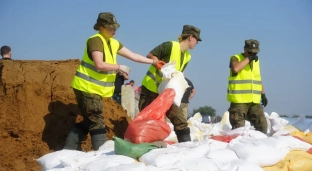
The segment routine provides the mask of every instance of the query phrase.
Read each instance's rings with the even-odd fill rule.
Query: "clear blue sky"
[[[153,48],[164,41],[175,40],[181,32],[184,24],[191,24],[201,29],[201,36],[203,40],[191,52],[192,58],[184,74],[194,83],[197,93],[190,103],[190,109],[208,105],[216,109],[218,115],[222,115],[228,108],[229,104],[226,100],[227,79],[229,72],[229,59],[231,55],[242,52],[245,39],[256,39],[260,41],[261,51],[258,55],[261,61],[261,73],[269,104],[264,110],[269,113],[274,112],[281,114],[311,114],[312,94],[312,4],[312,0],[265,0],[261,1],[251,0],[241,0],[237,1],[229,0],[194,0],[190,1],[180,0],[160,0],[154,1],[132,0],[121,0],[117,1],[109,0],[69,0],[65,1],[57,0],[52,1],[36,0],[0,0],[0,14],[1,18],[0,31],[0,46],[5,45],[11,46],[14,59],[27,60],[62,60],[82,57],[86,39],[95,33],[93,27],[99,12],[113,12],[121,26],[116,35],[116,39],[123,43],[127,48],[144,56]],[[136,63],[122,57],[118,57],[117,62],[132,67],[130,79],[134,79],[139,85],[149,65]]]

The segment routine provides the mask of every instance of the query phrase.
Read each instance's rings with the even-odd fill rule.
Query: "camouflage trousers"
[[[188,118],[188,103],[181,103],[180,107],[182,111],[183,115],[187,120]]]
[[[102,97],[96,94],[90,94],[86,92],[80,91],[76,89],[73,89],[76,96],[77,101],[79,109],[80,109],[83,120],[79,123],[76,124],[77,127],[81,129],[90,131],[92,134],[92,131],[106,133],[104,132],[105,128],[103,110],[103,108]]]
[[[264,133],[265,134],[267,134],[267,123],[262,106],[260,104],[250,103],[231,103],[229,110],[230,117],[229,119],[231,124],[233,128],[234,129],[245,126],[245,120],[246,120],[250,121],[251,125],[255,127],[255,129]]]
[[[166,115],[167,117],[174,126],[174,130],[183,130],[188,129],[188,124],[186,119],[184,116],[181,108],[174,104],[170,107],[170,108],[166,113]],[[151,92],[142,86],[142,92],[140,96],[139,106],[139,110],[141,111],[146,107],[152,103],[157,97],[157,95],[156,94]]]

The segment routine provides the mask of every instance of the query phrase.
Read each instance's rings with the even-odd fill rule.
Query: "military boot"
[[[191,141],[190,130],[188,126],[186,129],[180,130],[175,130],[175,132],[177,136],[178,141],[179,143],[184,142]]]

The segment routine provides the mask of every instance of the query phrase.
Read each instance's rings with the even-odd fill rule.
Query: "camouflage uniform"
[[[105,129],[103,112],[103,108],[102,97],[98,95],[94,94],[90,94],[86,92],[78,91],[80,90],[73,89],[78,103],[78,106],[81,112],[82,117],[83,115],[83,120],[78,124],[82,125],[82,127],[90,130],[91,133],[93,129],[94,130]]]
[[[183,138],[184,134],[189,136],[190,132],[186,118],[184,117],[182,109],[174,104],[173,104],[167,112],[166,115],[167,117],[171,122],[174,126],[174,129],[178,138],[179,142],[184,142]],[[167,63],[170,61],[171,52],[172,48],[172,43],[173,42],[169,41],[161,44],[153,49],[150,53],[154,56],[158,57],[158,59],[163,61]],[[139,110],[141,111],[155,100],[158,96],[158,94],[153,92],[149,90],[143,85],[142,86],[142,91],[140,97],[139,106]],[[187,36],[192,35],[199,41],[201,41],[200,34],[200,29],[197,28],[193,26],[188,25],[184,25],[182,33],[182,36]],[[182,65],[184,58],[183,59],[184,55],[182,51],[181,54],[181,61],[180,59],[181,65]],[[187,65],[187,63],[182,70],[182,72],[183,72]]]
[[[232,129],[234,129],[245,126],[245,120],[248,120],[255,128],[255,129],[264,133],[267,134],[267,122],[264,113],[263,108],[260,103],[256,103],[250,102],[252,103],[232,103],[230,104],[230,108],[228,110],[230,115],[229,118],[230,122],[232,126]],[[238,59],[234,56],[232,56],[230,62],[230,68],[234,62],[238,62]],[[252,41],[246,41],[245,46],[246,49],[251,48],[251,45]],[[253,63],[251,60],[249,63],[251,70],[253,67]],[[232,76],[235,76],[240,73],[235,73],[231,72]],[[259,49],[251,49],[256,51],[256,53],[259,52]]]
[[[267,134],[267,123],[266,119],[264,115],[263,107],[259,104],[251,103],[231,103],[229,110],[228,109],[230,116],[230,122],[233,128],[234,129],[245,126],[245,120],[248,120],[255,128],[255,129],[264,133]]]
[[[74,150],[78,149],[80,144],[82,140],[86,138],[87,134],[90,132],[92,144],[94,150],[98,150],[101,145],[105,143],[106,137],[105,133],[106,133],[104,122],[103,109],[102,96],[95,94],[93,94],[75,89],[73,89],[76,96],[77,102],[83,118],[81,122],[75,124],[71,131],[68,135],[66,141],[64,149],[70,149]],[[116,29],[120,26],[117,22],[113,14],[109,12],[99,13],[97,21],[95,25],[94,24],[94,29],[98,31],[100,27],[103,27],[112,29]],[[91,52],[95,51],[99,51],[103,53],[103,61],[105,61],[105,55],[103,47],[103,41],[98,37],[94,37],[87,40],[87,52],[90,60],[94,60],[92,58]],[[119,42],[119,50],[124,46]],[[111,50],[110,44],[108,42],[108,48]]]

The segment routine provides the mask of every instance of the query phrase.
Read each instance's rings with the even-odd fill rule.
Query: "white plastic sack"
[[[50,169],[63,167],[61,163],[60,159],[65,157],[69,157],[82,155],[86,154],[84,152],[73,150],[59,150],[61,151],[57,151],[50,153],[49,153],[35,160],[42,166],[43,170],[48,170]]]
[[[154,166],[150,165],[147,165],[147,167],[144,163],[136,162],[137,163],[125,164],[124,164],[116,166],[110,167],[104,171],[159,171],[160,169]]]
[[[164,168],[169,169],[174,168],[181,163],[181,157],[183,157],[183,155],[180,155],[188,148],[161,148],[159,149],[154,149],[151,151],[147,153],[146,153],[139,158],[139,161],[144,163],[148,165],[152,165],[157,167],[160,168]]]
[[[76,171],[76,170],[70,167],[66,167],[64,168],[55,168],[47,170],[45,171]]]
[[[226,111],[223,116],[221,122],[220,120],[219,130],[228,131],[232,129],[232,127],[229,120],[229,113],[230,112]]]
[[[186,88],[190,87],[184,77],[183,73],[179,71],[176,71],[175,66],[176,65],[176,61],[171,61],[162,67],[161,71],[163,75],[163,80],[158,87],[158,94],[161,94],[165,89],[169,88],[173,88],[175,91],[176,95],[174,99],[174,104],[178,106],[180,106],[181,102],[181,100],[185,92]]]
[[[286,154],[292,150],[299,150],[308,151],[311,147],[312,149],[312,145],[303,141],[300,140],[292,136],[275,136],[273,137],[269,137],[265,139],[262,139],[262,142],[273,147],[282,151]]]
[[[276,132],[283,129],[286,125],[287,127],[287,125],[289,121],[285,119],[279,117],[279,116],[276,112],[272,112],[270,116],[269,117],[270,123],[271,121],[271,126],[270,135],[272,135]]]
[[[230,161],[239,159],[235,152],[233,150],[227,149],[220,149],[216,150],[213,150],[209,151],[206,155],[206,157],[210,159],[223,161],[226,162],[230,162]]]
[[[234,129],[235,130],[224,131],[220,131],[221,135],[230,136],[237,136],[237,135],[245,137],[252,137],[258,139],[265,138],[269,137],[267,135],[259,131],[254,130],[254,128],[252,126],[248,125],[243,127],[242,127]]]
[[[192,159],[185,161],[177,167],[183,171],[218,171],[218,167],[217,166],[214,162],[213,160],[205,158],[200,158],[196,159]]]
[[[103,156],[98,156],[96,159],[91,161],[87,163],[82,164],[80,167],[82,170],[103,171],[111,167],[116,166],[123,164],[130,164],[136,162],[134,159],[126,156],[120,155],[101,155]]]
[[[232,160],[231,162],[215,161],[215,162],[219,169],[219,171],[263,171],[263,169],[256,164],[248,162],[249,161],[239,159],[237,160]]]
[[[286,154],[279,149],[273,147],[262,141],[264,139],[258,139],[247,137],[242,137],[240,136],[230,142],[228,148],[236,152],[237,156],[241,159],[246,160],[249,162],[254,163],[261,167],[270,166],[274,165],[283,159],[286,155]]]

